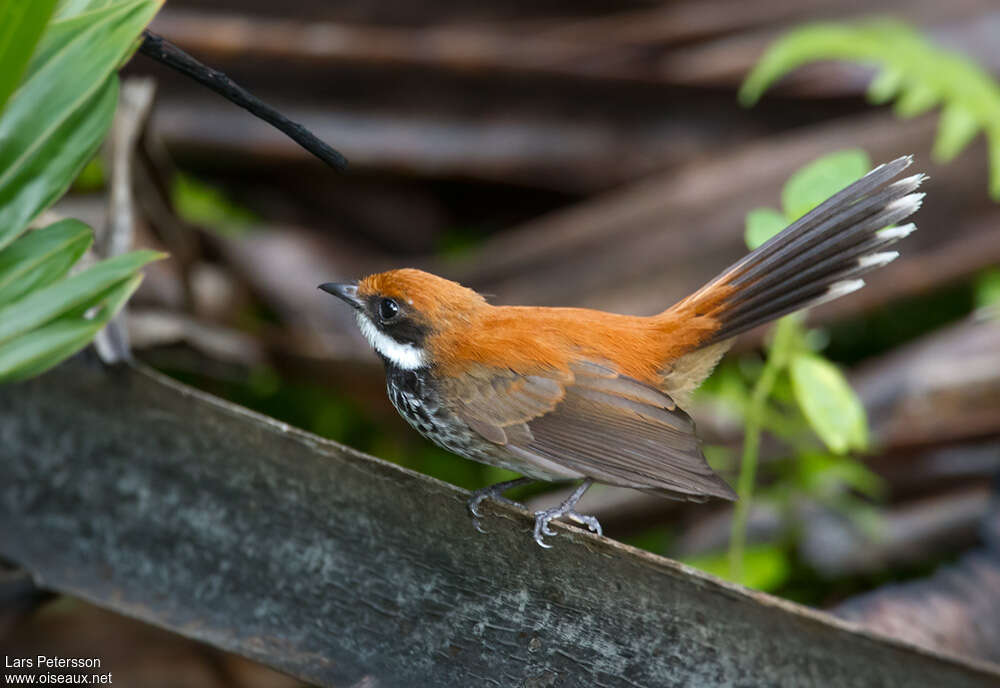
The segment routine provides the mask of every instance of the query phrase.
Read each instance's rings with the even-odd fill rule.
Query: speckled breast
[[[505,468],[532,477],[549,480],[554,478],[530,464],[511,455],[501,447],[486,440],[476,433],[463,421],[450,411],[442,401],[437,391],[434,379],[427,369],[405,370],[396,367],[386,362],[386,383],[388,396],[392,404],[404,419],[421,434],[446,450],[475,461]]]

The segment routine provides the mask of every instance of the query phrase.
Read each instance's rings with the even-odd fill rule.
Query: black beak
[[[318,288],[337,297],[357,309],[363,308],[363,302],[358,298],[356,285],[347,283],[331,283],[320,284]]]

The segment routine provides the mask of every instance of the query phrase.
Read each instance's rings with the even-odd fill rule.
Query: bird
[[[579,308],[492,305],[478,292],[422,270],[404,268],[373,274],[351,283],[327,282],[318,287],[353,307],[360,331],[384,363],[389,400],[408,423],[439,446],[465,458],[515,471],[521,477],[475,491],[466,505],[479,531],[482,501],[491,498],[510,503],[502,494],[511,488],[534,481],[581,481],[571,495],[557,506],[535,512],[533,538],[541,547],[550,547],[543,537],[555,535],[550,522],[563,517],[602,535],[599,520],[576,510],[577,502],[594,483],[625,487],[685,501],[734,500],[737,494],[707,463],[691,416],[686,412],[692,393],[715,367],[735,336],[788,313],[850,294],[865,285],[861,275],[895,260],[899,252],[887,248],[916,229],[914,224],[897,224],[920,208],[924,194],[915,191],[926,177],[922,173],[896,179],[913,161],[908,155],[882,165],[835,194],[679,302],[653,316],[633,316]]]

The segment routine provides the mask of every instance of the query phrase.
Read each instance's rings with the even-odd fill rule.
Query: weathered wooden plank
[[[465,492],[251,413],[140,369],[107,370],[77,360],[35,381],[0,388],[0,554],[29,569],[43,585],[231,650],[322,685],[413,686],[708,686],[713,685],[988,686],[1000,681],[996,667],[967,663],[872,635],[818,612],[719,582],[671,561],[563,526],[552,550],[540,550],[530,538],[527,513],[498,506],[487,521],[488,536],[473,532],[464,510]]]

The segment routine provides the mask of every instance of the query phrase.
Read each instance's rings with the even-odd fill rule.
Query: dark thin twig
[[[190,77],[282,131],[305,149],[337,170],[344,170],[347,166],[347,160],[343,155],[319,139],[302,125],[289,119],[234,82],[226,74],[205,65],[162,37],[147,30],[143,34],[143,41],[139,50],[143,54],[172,68]]]

